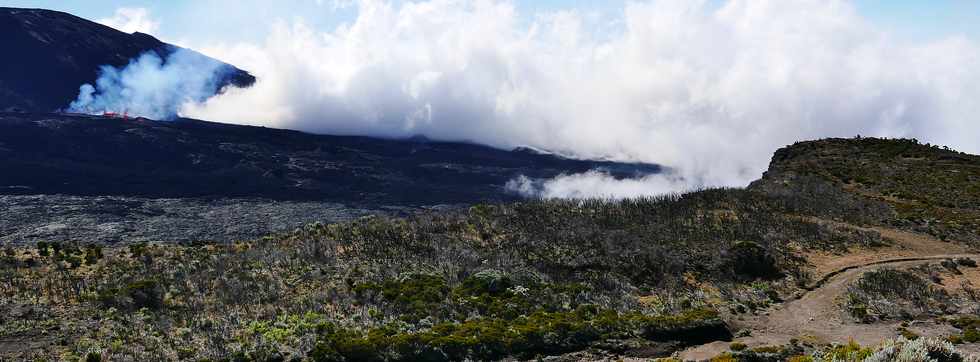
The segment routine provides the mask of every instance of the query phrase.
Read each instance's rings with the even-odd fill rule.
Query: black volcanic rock
[[[13,110],[47,112],[64,108],[77,97],[81,84],[92,83],[97,79],[99,67],[103,65],[118,67],[125,66],[132,59],[146,52],[154,52],[163,59],[180,48],[163,42],[149,35],[140,33],[127,34],[106,26],[62,12],[36,9],[0,8],[0,48],[4,49],[4,55],[0,59],[0,110]],[[221,87],[232,85],[243,87],[254,83],[255,78],[245,71],[223,63],[227,68],[224,77],[219,83]]]
[[[311,200],[370,205],[423,205],[502,201],[518,198],[505,190],[505,183],[521,175],[536,179],[600,169],[616,177],[632,177],[661,171],[657,165],[575,160],[542,153],[506,151],[473,144],[411,140],[388,140],[364,137],[315,135],[294,131],[224,124],[184,119],[161,122],[142,119],[130,120],[63,114],[0,113],[0,194],[51,194],[131,196],[157,198],[211,197],[256,197],[281,200]]]

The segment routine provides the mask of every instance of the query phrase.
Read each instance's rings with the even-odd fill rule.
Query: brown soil
[[[804,255],[812,266],[813,275],[823,276],[850,266],[867,265],[878,261],[895,259],[912,258],[945,254],[971,254],[977,252],[961,244],[942,241],[927,235],[880,227],[863,228],[850,226],[856,229],[874,231],[879,233],[883,238],[893,241],[894,244],[886,247],[872,248],[855,248],[845,253],[811,252]]]
[[[905,268],[944,259],[964,257],[980,260],[980,255],[961,245],[941,241],[926,235],[884,228],[872,228],[884,237],[894,241],[894,245],[872,249],[864,248],[851,250],[844,254],[811,253],[806,256],[812,267],[813,274],[820,277],[809,287],[810,291],[795,299],[775,305],[766,312],[733,320],[730,324],[735,330],[751,330],[750,336],[734,339],[751,347],[786,344],[794,338],[801,342],[814,344],[845,343],[852,339],[860,344],[875,344],[898,335],[899,322],[883,322],[871,324],[858,323],[847,317],[839,305],[848,285],[865,272],[885,267]],[[730,342],[719,341],[687,349],[678,356],[684,360],[706,360],[728,350]],[[908,328],[921,336],[943,336],[954,332],[949,325],[930,323],[917,323]],[[949,288],[962,288],[963,283],[980,284],[980,270],[963,268],[964,275],[946,278],[944,284]]]

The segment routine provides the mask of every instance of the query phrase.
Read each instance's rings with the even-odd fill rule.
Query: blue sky
[[[898,35],[920,40],[933,39],[953,35],[964,35],[975,39],[980,38],[980,1],[972,0],[860,0],[855,2],[863,16],[886,29],[894,32]]]
[[[196,43],[205,43],[213,41],[257,41],[265,35],[268,24],[255,24],[255,14],[264,14],[270,19],[301,19],[316,28],[328,29],[354,18],[356,11],[355,7],[337,8],[337,0],[291,0],[289,6],[283,6],[280,1],[260,0],[243,0],[234,2],[238,5],[231,9],[225,0],[178,0],[164,1],[114,0],[0,0],[0,5],[18,7],[35,7],[62,10],[90,19],[110,18],[116,9],[122,7],[139,7],[148,9],[152,18],[160,23],[158,34],[161,38],[173,40],[190,40]],[[917,41],[961,35],[976,39],[980,38],[980,1],[968,0],[854,0],[859,12],[873,23],[899,37]],[[628,0],[517,0],[516,4],[520,13],[525,15],[560,9],[575,9],[607,15],[616,15]]]

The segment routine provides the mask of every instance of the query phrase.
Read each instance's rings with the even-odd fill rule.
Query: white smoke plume
[[[524,176],[520,176],[510,181],[505,185],[505,189],[526,197],[551,199],[556,198],[589,199],[621,199],[660,195],[688,191],[698,188],[687,181],[670,173],[662,174],[653,174],[635,178],[618,179],[604,172],[593,170],[581,174],[561,175],[551,179],[534,179]]]
[[[359,15],[354,23],[324,32],[298,23],[277,25],[264,45],[242,44],[209,48],[208,52],[258,74],[259,82],[250,89],[236,90],[183,111],[200,118],[300,129],[315,132],[393,136],[425,135],[434,139],[469,140],[502,147],[528,145],[583,157],[653,162],[670,166],[692,185],[742,185],[760,176],[775,148],[802,139],[853,135],[911,137],[974,152],[980,151],[980,126],[975,118],[980,110],[980,49],[968,39],[954,38],[927,44],[908,44],[870,26],[847,1],[763,1],[731,0],[719,7],[708,1],[667,0],[629,3],[623,14],[620,33],[596,35],[585,15],[572,11],[538,16],[530,25],[522,23],[513,5],[507,2],[434,0],[393,5],[382,1],[361,1]]]
[[[139,32],[148,34],[156,32],[159,27],[159,22],[152,19],[148,10],[144,8],[136,8],[124,7],[117,9],[113,17],[96,20],[96,22],[106,25],[127,33]]]
[[[518,14],[512,2],[488,0],[435,0],[392,3],[379,0],[361,0],[356,20],[333,29],[314,29],[300,21],[277,23],[264,43],[221,44],[204,47],[204,52],[254,73],[260,80],[249,89],[235,89],[202,103],[185,103],[180,112],[195,118],[305,130],[310,132],[398,137],[422,134],[432,139],[468,140],[505,148],[524,145],[585,157],[660,163],[678,172],[669,179],[614,180],[597,173],[560,177],[538,192],[542,195],[580,194],[563,184],[598,189],[594,194],[630,194],[662,189],[684,189],[696,185],[741,187],[762,174],[774,149],[798,140],[851,135],[910,137],[975,153],[980,152],[980,121],[980,49],[972,39],[954,37],[920,44],[896,38],[863,19],[850,2],[841,0],[731,0],[723,2],[700,0],[631,1],[617,19],[597,19],[573,10],[531,16]]]
[[[177,115],[177,111],[185,104],[200,102],[213,95],[218,91],[220,81],[229,69],[224,64],[191,51],[178,48],[164,59],[151,51],[143,54],[122,68],[103,66],[94,85],[86,83],[80,87],[79,97],[68,106],[68,112],[100,114],[104,112],[124,113],[156,119],[169,119]]]

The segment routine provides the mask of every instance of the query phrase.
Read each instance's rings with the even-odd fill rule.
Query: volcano
[[[62,12],[38,9],[0,8],[0,47],[6,50],[0,65],[0,110],[36,112],[50,112],[64,108],[79,95],[79,87],[86,83],[92,83],[97,79],[99,68],[106,65],[116,67],[126,66],[133,58],[148,52],[153,52],[162,59],[183,48],[160,41],[149,34],[137,33],[128,34],[88,20]],[[255,78],[247,72],[226,63],[221,63],[221,77],[218,81],[219,91],[228,86],[246,87],[255,83]]]
[[[316,135],[295,131],[216,123],[189,119],[159,121],[65,114],[0,113],[0,194],[49,194],[134,196],[160,198],[203,197],[258,197],[283,200],[316,200],[362,204],[420,205],[508,200],[518,198],[503,189],[507,181],[522,175],[533,178],[550,178],[560,174],[602,170],[618,177],[630,177],[659,172],[661,167],[655,165],[569,159],[560,156],[517,149],[512,151],[459,142],[436,142],[421,138],[402,140],[349,136]]]
[[[318,221],[336,221],[380,210],[400,212],[485,202],[504,202],[523,198],[507,189],[507,182],[516,178],[547,179],[560,175],[599,170],[619,179],[661,172],[659,165],[572,159],[530,148],[507,150],[463,142],[440,142],[421,137],[401,139],[319,135],[287,130],[225,124],[181,118],[165,121],[126,117],[125,113],[74,114],[61,112],[78,94],[80,85],[94,82],[104,66],[120,67],[151,51],[161,59],[182,49],[142,33],[127,34],[69,14],[46,10],[0,8],[0,45],[10,50],[0,61],[0,211],[0,242],[31,240],[130,240],[157,241],[190,240],[231,240],[258,236]],[[251,74],[223,62],[217,93],[230,86],[247,87],[256,81]]]

